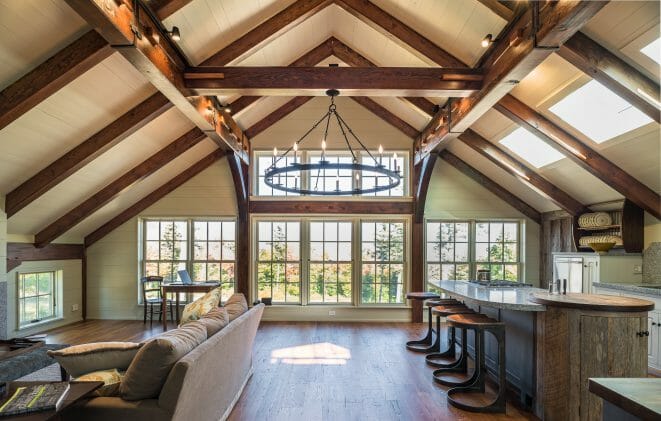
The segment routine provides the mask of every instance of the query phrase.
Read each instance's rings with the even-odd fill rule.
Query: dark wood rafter
[[[458,68],[467,66],[462,61],[438,46],[404,23],[383,10],[374,4],[367,0],[335,0],[335,3],[354,16],[423,59],[433,64],[437,64],[444,67],[454,67]]]
[[[293,67],[281,66],[261,67],[251,66],[245,67],[189,67],[184,74],[184,83],[187,88],[199,95],[242,94],[251,95],[279,95],[283,96],[304,95],[323,95],[329,85],[350,95],[387,96],[442,96],[465,97],[481,89],[483,76],[481,70],[446,68],[376,67],[367,68],[339,67]]]
[[[458,138],[483,156],[549,199],[573,216],[577,216],[590,211],[587,207],[553,184],[541,176],[521,162],[504,151],[475,132],[469,129],[459,136]]]
[[[91,246],[122,225],[170,193],[226,155],[226,151],[221,149],[217,149],[192,165],[188,168],[128,208],[85,237],[84,242],[86,248]]]
[[[41,196],[75,172],[89,163],[114,146],[140,129],[170,108],[172,104],[161,93],[156,93],[63,155],[16,188],[7,194],[5,203],[6,213],[9,218]]]
[[[206,138],[205,134],[196,128],[180,137],[138,165],[121,176],[62,216],[35,235],[35,246],[40,247],[45,246],[73,227],[114,198],[132,184],[150,175],[168,163]]]
[[[192,2],[192,0],[149,0],[148,5],[154,12],[160,20],[164,20],[175,13],[182,8]]]
[[[358,96],[360,97],[351,97],[351,99],[367,109],[387,123],[391,125],[410,138],[415,139],[419,134],[418,130],[396,115],[370,98]]]
[[[567,41],[558,52],[560,56],[585,73],[596,80],[643,112],[658,123],[661,122],[661,113],[658,106],[645,97],[645,94],[656,100],[658,105],[660,92],[659,83],[650,79],[641,72],[581,32],[578,32]]]
[[[249,209],[251,214],[335,214],[379,214],[404,215],[413,213],[413,202],[407,201],[368,201],[336,200],[330,201],[316,200],[249,200]]]
[[[77,244],[50,244],[42,248],[38,248],[30,243],[21,243],[9,242],[7,245],[7,272],[19,266],[22,262],[27,261],[69,260],[75,260],[82,259],[84,255],[84,249],[83,245]]]
[[[243,293],[248,296],[250,290],[249,286],[250,266],[250,238],[248,234],[250,230],[249,219],[249,168],[237,156],[228,156],[228,162],[235,188],[237,204],[236,251],[236,260],[235,273],[236,291]]]
[[[250,138],[253,138],[264,131],[307,102],[315,97],[303,96],[293,98],[247,129],[245,132]]]
[[[511,95],[507,95],[496,104],[495,109],[560,151],[584,169],[627,198],[657,218],[661,219],[661,197],[655,192],[599,153],[564,130],[528,106]]]
[[[69,45],[61,50],[0,92],[0,129],[5,127],[35,106],[112,54],[113,52],[107,41],[96,32],[91,30]]]
[[[482,89],[474,95],[454,101],[448,108],[440,110],[421,134],[416,143],[416,153],[415,162],[419,162],[426,155],[441,148],[443,143],[468,129],[475,121],[490,109],[505,95],[553,52],[573,35],[593,16],[605,5],[608,1],[578,1],[563,0],[555,2],[531,2],[529,7],[519,13],[517,17],[498,38],[499,40],[492,46],[484,59],[481,67],[485,72]]]
[[[262,23],[213,55],[200,64],[202,66],[224,66],[241,59],[268,41],[285,32],[329,5],[331,0],[301,0],[295,2]]]
[[[510,21],[514,16],[514,12],[509,7],[498,0],[477,0],[482,4],[494,13],[506,21]]]
[[[415,210],[414,214],[416,222],[423,222],[427,194],[429,185],[436,160],[436,155],[430,155],[414,167],[414,192]]]
[[[511,206],[536,223],[541,225],[541,214],[534,208],[516,196],[496,182],[446,149],[440,152],[440,157],[449,164],[458,170],[463,174],[484,187],[499,198]]]
[[[203,132],[223,149],[230,149],[239,154],[244,161],[249,162],[248,152],[249,148],[248,140],[229,114],[223,112],[215,98],[203,97],[189,97],[191,92],[184,87],[183,72],[188,66],[188,62],[167,34],[161,33],[161,24],[153,19],[146,9],[140,12],[141,33],[145,34],[149,32],[160,36],[143,36],[143,41],[134,43],[135,35],[132,30],[132,24],[135,20],[135,14],[131,5],[124,2],[91,2],[87,0],[66,0],[67,4],[80,15],[126,58],[133,66]],[[137,7],[145,8],[139,1]]]

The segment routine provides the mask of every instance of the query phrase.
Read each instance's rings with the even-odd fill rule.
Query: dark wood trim
[[[168,35],[161,34],[161,24],[152,18],[140,1],[137,6],[144,9],[140,15],[143,31],[151,31],[162,36],[150,37],[150,42],[133,43],[135,36],[131,29],[135,16],[131,5],[124,2],[91,2],[87,0],[66,0],[67,4],[82,17],[112,45],[125,47],[117,49],[134,67],[202,131],[222,148],[234,150],[247,162],[249,161],[248,149],[250,149],[248,140],[230,116],[222,111],[215,97],[191,97],[191,92],[184,87],[182,70],[188,66],[188,62]]]
[[[418,221],[414,220],[411,225],[411,292],[421,292],[425,290],[424,282],[426,269],[425,270],[424,233],[425,225],[423,220]],[[411,318],[413,323],[420,323],[423,321],[422,304],[422,300],[412,300]]]
[[[447,150],[440,151],[440,157],[463,174],[484,187],[499,198],[520,212],[524,215],[538,224],[541,224],[541,214],[534,208],[501,186],[495,181],[485,175],[478,170]]]
[[[86,247],[83,247],[83,252],[81,268],[81,279],[82,283],[81,288],[81,313],[82,319],[84,322],[87,318],[87,256],[87,252]]]
[[[418,130],[396,115],[370,98],[358,96],[359,97],[351,97],[351,99],[367,109],[387,123],[396,128],[410,138],[415,139],[419,134]]]
[[[266,20],[256,27],[211,56],[200,65],[205,66],[224,66],[241,59],[249,53],[262,45],[269,40],[273,39],[328,6],[332,2],[329,0],[298,0],[273,16]]]
[[[367,0],[335,0],[335,3],[362,21],[431,64],[434,63],[444,67],[466,67],[466,64],[459,59],[435,44],[431,41],[401,21],[391,15],[374,4]]]
[[[407,214],[412,214],[414,205],[412,201],[388,201],[364,200],[360,201],[344,200],[287,200],[249,200],[249,212],[252,214],[392,214],[402,215]]]
[[[584,169],[657,218],[661,220],[661,198],[658,194],[592,148],[582,142],[512,95],[507,95],[496,104],[495,109],[561,152]]]
[[[76,260],[83,259],[84,253],[84,247],[80,244],[49,244],[42,248],[38,248],[30,243],[25,243],[7,242],[7,273],[19,266],[25,261],[42,261],[65,260]]]
[[[437,155],[429,155],[414,167],[414,199],[415,203],[414,212],[415,222],[422,222],[424,218],[424,214],[428,189],[435,164]]]
[[[16,260],[6,259],[6,272],[8,273],[12,270],[21,265],[22,261],[18,260]]]
[[[48,244],[70,229],[117,196],[125,189],[134,183],[152,174],[165,165],[206,138],[205,134],[195,128],[180,137],[106,186],[86,200],[75,207],[42,230],[35,235],[35,244],[38,248]]]
[[[499,0],[477,0],[482,4],[494,13],[506,21],[510,21],[514,16],[514,12],[508,7]]]
[[[158,93],[153,95],[54,161],[35,175],[7,194],[5,204],[7,216],[12,216],[57,185],[78,170],[88,164],[114,146],[140,129],[170,108],[172,104],[162,94]]]
[[[486,71],[482,89],[477,93],[469,97],[460,99],[450,105],[449,109],[439,111],[436,116],[422,132],[416,143],[416,164],[426,155],[441,148],[446,141],[466,130],[534,69],[576,32],[608,2],[605,1],[565,1],[561,2],[529,2],[530,7],[522,11],[503,33],[497,35],[499,40],[490,49],[483,61],[482,68]],[[535,15],[540,28],[534,28],[532,22]],[[449,117],[442,121],[441,117],[446,116],[449,110]]]
[[[267,129],[307,102],[314,98],[313,97],[307,96],[299,96],[293,98],[247,129],[245,132],[250,138],[253,138]]]
[[[0,129],[5,127],[32,108],[112,54],[113,50],[103,38],[96,32],[91,30],[61,50],[41,64],[0,92]]]
[[[557,205],[572,215],[576,216],[590,211],[587,207],[525,165],[521,162],[504,151],[475,132],[469,129],[459,136],[459,139],[488,159],[535,190],[545,195]]]
[[[210,166],[221,158],[227,153],[224,150],[218,149],[203,158],[134,204],[85,237],[84,242],[86,248],[91,246],[122,225],[155,203]]]
[[[153,10],[160,20],[164,20],[178,11],[193,1],[191,0],[150,0],[148,3],[149,7]]]
[[[237,204],[237,222],[236,233],[237,231],[235,278],[237,292],[244,293],[248,298],[250,290],[249,286],[250,268],[250,242],[249,208],[248,204],[249,196],[249,168],[241,162],[240,158],[233,156],[229,156],[228,161],[235,188]]]
[[[301,96],[306,95],[323,95],[328,86],[332,86],[347,95],[390,96],[445,96],[462,97],[470,95],[482,88],[483,71],[465,68],[411,67],[371,67],[367,68],[341,67],[299,67],[277,66],[266,67],[248,66],[232,66],[228,67],[192,67],[185,70],[184,83],[187,88],[199,95],[214,95],[227,94]]]
[[[592,78],[600,82],[610,90],[629,102],[658,123],[661,122],[661,113],[657,106],[647,100],[638,90],[645,92],[658,101],[660,91],[658,82],[650,79],[641,72],[581,32],[577,32],[559,49],[558,54],[563,58]]]

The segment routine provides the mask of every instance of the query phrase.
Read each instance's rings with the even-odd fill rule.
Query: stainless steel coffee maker
[[[477,271],[477,280],[480,281],[490,281],[491,279],[491,274],[490,270],[486,269],[480,269],[478,270]]]

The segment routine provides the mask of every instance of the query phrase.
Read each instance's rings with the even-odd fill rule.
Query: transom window
[[[475,278],[477,270],[486,269],[491,271],[491,278],[496,280],[520,281],[522,223],[513,221],[435,221],[431,220],[426,222],[426,264],[427,288],[431,290],[436,289],[429,281],[448,280],[466,280]]]
[[[47,271],[43,272],[18,273],[18,304],[19,326],[24,326],[53,318],[56,316],[55,290],[56,278],[56,272],[52,271]]]

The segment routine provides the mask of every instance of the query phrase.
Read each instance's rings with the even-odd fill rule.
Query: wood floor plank
[[[507,414],[477,414],[465,412],[449,406],[446,399],[446,388],[434,383],[431,376],[432,369],[425,365],[424,355],[407,351],[404,346],[405,341],[423,336],[426,324],[396,323],[372,323],[262,322],[259,328],[254,349],[254,373],[229,418],[233,421],[262,419],[307,421],[314,420],[536,420],[533,415],[508,404]],[[152,327],[139,321],[91,320],[48,331],[48,342],[75,344],[109,340],[142,341],[162,332],[161,324],[154,322]],[[472,403],[481,401],[468,396]]]

